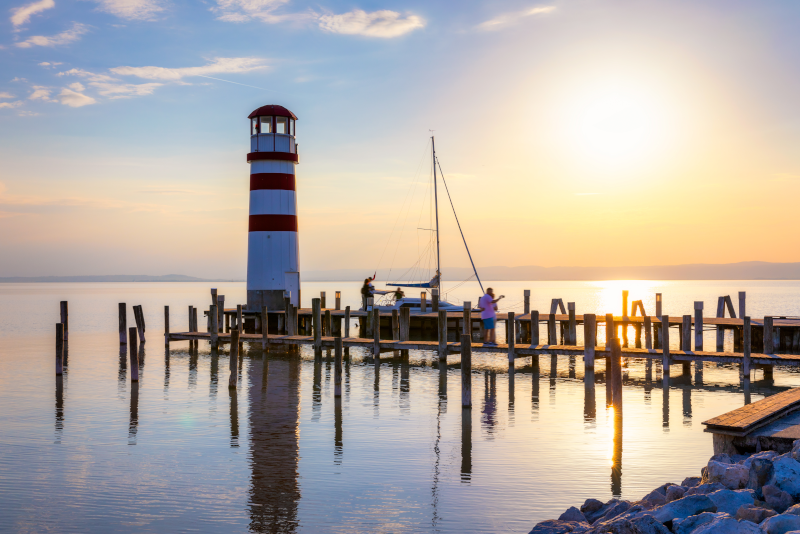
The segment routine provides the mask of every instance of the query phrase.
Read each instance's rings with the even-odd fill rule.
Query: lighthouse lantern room
[[[257,109],[250,114],[250,151],[246,159],[250,165],[250,183],[247,288],[247,310],[258,312],[264,305],[271,311],[284,309],[286,296],[297,307],[300,303],[299,254],[295,170],[298,160],[295,132],[296,116],[286,108],[276,105],[267,105]]]

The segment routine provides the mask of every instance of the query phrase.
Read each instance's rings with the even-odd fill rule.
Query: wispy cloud
[[[319,18],[319,27],[325,31],[333,33],[383,38],[399,37],[416,29],[424,27],[425,23],[421,17],[411,14],[402,15],[398,12],[387,10],[381,10],[370,13],[357,9],[350,12],[336,15],[332,14],[324,15]]]
[[[55,102],[50,96],[52,89],[44,86],[32,86],[33,92],[28,96],[28,100],[41,100],[47,102]]]
[[[58,73],[58,76],[78,76],[87,80],[88,85],[96,89],[98,94],[113,99],[127,98],[135,96],[142,96],[152,94],[156,88],[164,85],[160,83],[154,83],[136,84],[126,83],[119,79],[105,74],[94,73],[80,69],[71,69],[68,71]]]
[[[29,3],[11,10],[12,14],[10,20],[15,29],[29,21],[31,16],[56,6],[54,0],[40,0],[40,1]]]
[[[60,62],[41,62],[37,65],[47,68],[53,68],[64,63]]]
[[[16,108],[22,106],[24,102],[20,100],[12,102],[0,102],[0,109],[5,108]]]
[[[96,99],[84,94],[80,91],[76,91],[73,87],[77,84],[71,84],[72,88],[63,88],[61,92],[58,96],[62,104],[71,107],[81,107],[97,103]],[[80,83],[77,85],[82,87]]]
[[[214,58],[209,64],[198,67],[189,67],[169,68],[152,66],[138,67],[123,66],[110,69],[110,71],[118,75],[129,76],[135,76],[143,79],[173,81],[178,81],[185,77],[199,76],[214,74],[239,73],[268,68],[263,58],[243,57],[241,58]]]
[[[211,8],[211,11],[217,14],[217,19],[229,22],[244,22],[255,19],[268,23],[274,23],[283,22],[289,20],[299,21],[304,19],[315,18],[314,12],[279,14],[274,13],[279,8],[289,3],[289,0],[217,0],[217,6]]]
[[[521,11],[503,13],[492,19],[479,24],[476,28],[482,31],[492,31],[496,30],[519,23],[521,19],[532,16],[539,16],[549,14],[556,10],[556,6],[538,6]]]
[[[94,0],[99,6],[99,10],[127,20],[151,20],[155,19],[157,14],[165,10],[162,2],[158,0]]]
[[[88,26],[80,23],[75,22],[72,28],[61,33],[51,36],[33,36],[24,41],[16,43],[16,47],[29,48],[33,46],[40,46],[53,47],[68,44],[79,40],[81,36],[89,31]]]
[[[0,99],[11,99],[16,98],[11,93],[5,92],[0,92]]]

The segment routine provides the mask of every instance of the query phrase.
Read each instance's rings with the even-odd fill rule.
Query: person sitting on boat
[[[361,289],[362,299],[362,309],[367,310],[368,299],[373,296],[374,287],[371,282],[372,278],[366,278],[363,285]]]
[[[437,271],[436,275],[430,280],[429,285],[430,288],[437,288],[439,287],[440,279],[440,273]]]
[[[404,293],[400,287],[399,287],[395,290],[394,295],[395,301],[397,301],[403,298],[404,297]]]

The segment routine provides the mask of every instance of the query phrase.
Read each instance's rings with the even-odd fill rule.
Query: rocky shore
[[[571,507],[556,520],[549,520],[538,523],[529,534],[603,533],[629,534],[800,534],[800,503],[800,476],[800,440],[794,442],[792,451],[781,455],[774,451],[765,451],[746,456],[715,455],[701,471],[701,476],[687,478],[679,484],[667,483],[655,489],[640,500],[635,502],[613,499],[605,503],[590,498],[579,508]]]

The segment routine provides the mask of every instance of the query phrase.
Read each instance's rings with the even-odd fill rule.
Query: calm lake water
[[[662,391],[660,365],[654,365],[652,379],[647,381],[644,362],[632,359],[624,370],[624,416],[620,425],[606,404],[603,363],[598,361],[595,387],[584,387],[582,359],[541,356],[538,372],[527,358],[520,358],[511,388],[505,355],[473,354],[473,409],[461,410],[459,356],[452,355],[444,372],[432,353],[412,352],[408,362],[387,358],[376,369],[368,354],[354,348],[345,369],[343,398],[334,401],[332,359],[315,364],[311,351],[262,353],[259,346],[246,347],[237,391],[228,390],[228,348],[215,358],[205,342],[195,354],[186,342],[174,342],[168,352],[163,347],[163,305],[170,305],[172,330],[185,329],[189,304],[205,310],[210,300],[208,284],[0,284],[0,532],[528,532],[535,522],[555,516],[589,497],[637,499],[660,484],[696,475],[712,453],[711,439],[700,422],[745,404],[737,366],[705,364],[701,381],[674,365],[667,395]],[[630,300],[643,299],[647,313],[653,313],[655,292],[664,294],[664,314],[691,314],[693,300],[704,300],[707,315],[714,315],[717,296],[747,291],[748,315],[800,315],[800,282],[636,282],[492,282],[506,309],[521,310],[523,289],[533,290],[532,307],[547,313],[551,297],[576,302],[578,313],[621,313],[621,289],[630,289]],[[118,350],[117,304],[143,305],[148,331],[138,389],[131,385],[126,359]],[[70,301],[70,333],[67,368],[60,388],[54,376],[53,324],[59,321],[59,300]],[[800,373],[780,368],[769,383],[755,370],[748,397],[753,401],[800,383]],[[324,289],[331,304],[335,290],[343,291],[344,305],[359,306],[358,283],[304,283],[304,305]],[[229,305],[246,300],[244,283],[219,283]],[[450,301],[478,300],[475,284],[448,292]],[[707,332],[706,347],[714,347],[714,332]]]

